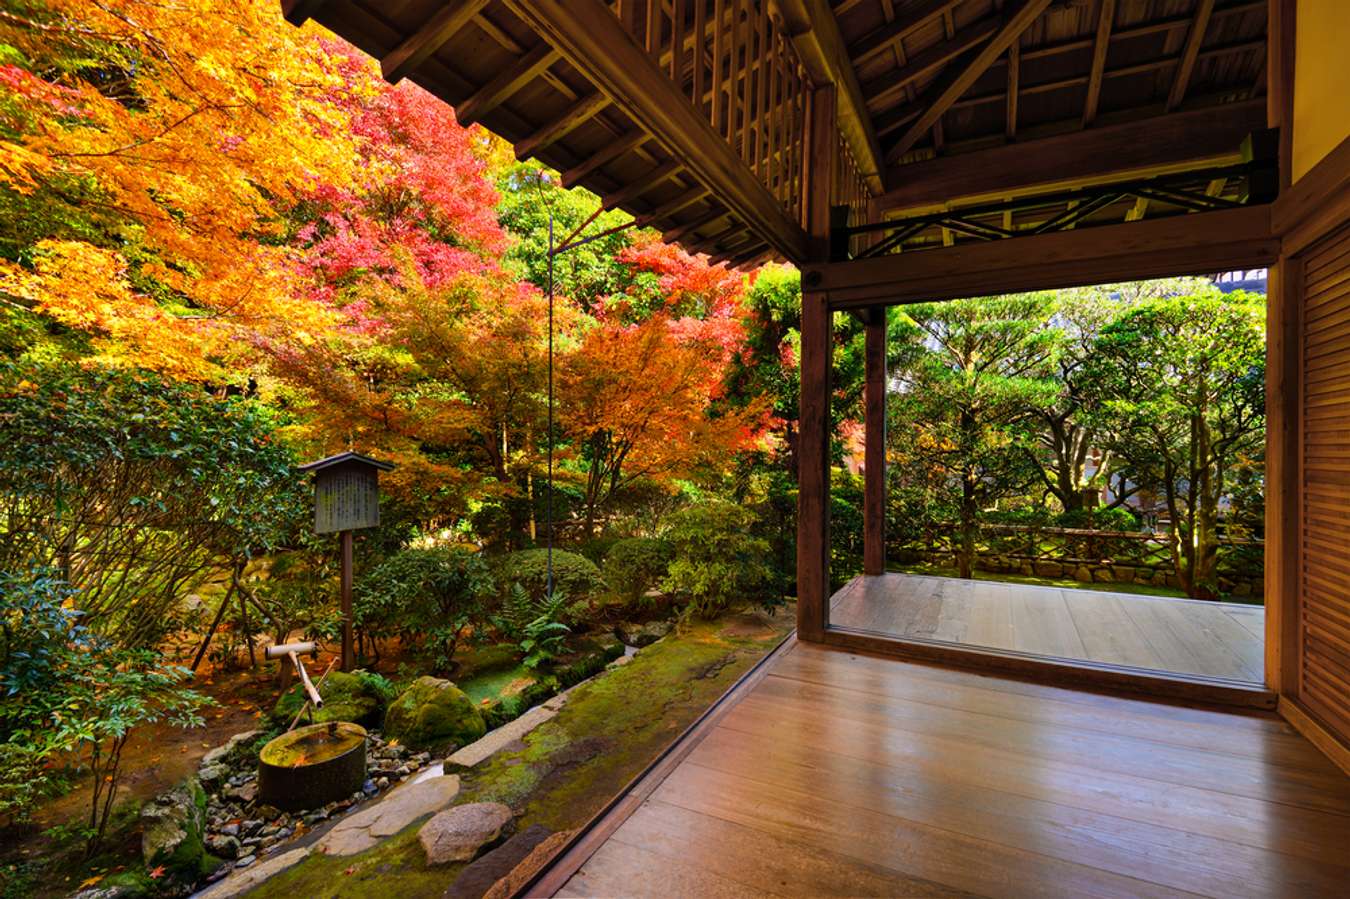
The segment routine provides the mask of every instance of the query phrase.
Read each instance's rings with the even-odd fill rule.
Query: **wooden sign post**
[[[395,466],[354,452],[346,452],[300,466],[299,471],[313,473],[315,477],[315,532],[319,534],[339,533],[341,560],[340,592],[343,628],[341,670],[350,672],[354,666],[352,626],[353,559],[353,530],[379,526],[378,474],[382,471],[390,471]]]

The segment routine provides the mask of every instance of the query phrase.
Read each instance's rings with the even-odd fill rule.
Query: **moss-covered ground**
[[[610,670],[576,688],[559,714],[527,735],[518,748],[500,753],[463,776],[463,788],[456,802],[501,801],[516,810],[518,830],[539,823],[555,831],[581,827],[640,772],[696,718],[792,629],[794,616],[790,608],[771,618],[758,614],[733,614],[713,622],[691,624],[639,653],[629,663]],[[460,866],[427,869],[416,834],[420,821],[366,853],[348,858],[312,857],[258,887],[249,896],[400,897],[439,896],[459,873]]]

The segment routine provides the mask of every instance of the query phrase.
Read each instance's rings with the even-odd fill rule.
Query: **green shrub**
[[[295,474],[293,454],[275,435],[282,422],[275,411],[253,400],[217,398],[199,385],[175,382],[149,372],[58,363],[0,361],[0,569],[14,571],[35,564],[57,570],[79,591],[79,607],[87,612],[82,624],[127,646],[154,647],[165,634],[185,625],[183,586],[204,572],[248,553],[260,553],[290,538],[304,523],[308,489]]]
[[[599,536],[586,540],[577,548],[579,553],[597,565],[602,567],[604,561],[614,546],[621,541],[621,538],[610,536]]]
[[[607,586],[622,601],[629,604],[640,601],[647,592],[658,585],[666,575],[673,556],[673,547],[669,541],[655,538],[629,538],[615,543],[605,560],[604,575]]]
[[[508,554],[498,558],[494,565],[497,581],[505,598],[512,584],[519,584],[534,599],[542,598],[546,590],[548,558],[546,549],[531,549]],[[555,549],[553,553],[554,584],[556,589],[565,593],[574,600],[590,600],[603,589],[604,583],[600,571],[595,564],[585,557],[576,553]]]
[[[454,654],[464,634],[487,619],[484,601],[496,591],[490,568],[479,553],[463,547],[407,548],[390,557],[362,578],[353,611],[356,623],[371,637],[397,636],[406,641],[421,639],[431,654],[433,667],[439,673],[448,673],[452,670]]]
[[[768,541],[753,534],[756,522],[753,511],[734,503],[715,501],[687,508],[672,516],[668,538],[674,549],[674,557],[663,585],[666,590],[689,598],[688,612],[705,617],[714,617],[737,601],[752,601],[769,610],[782,602],[769,563],[770,549]]]

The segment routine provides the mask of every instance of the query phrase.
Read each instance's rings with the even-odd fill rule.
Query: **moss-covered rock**
[[[384,734],[387,739],[397,739],[405,745],[420,748],[442,747],[452,743],[458,746],[466,745],[484,735],[486,728],[482,715],[466,694],[449,681],[424,675],[419,678],[389,706],[384,723]]]
[[[377,726],[387,700],[382,679],[363,671],[349,673],[334,671],[328,674],[319,690],[324,706],[313,713],[313,722],[344,721],[367,726]],[[297,683],[280,697],[272,713],[273,724],[287,727],[299,712],[305,701],[303,686]]]
[[[170,877],[190,883],[214,868],[218,861],[207,853],[204,843],[207,813],[207,797],[199,782],[193,777],[143,806],[140,813],[142,828],[142,855],[147,869],[162,867]]]

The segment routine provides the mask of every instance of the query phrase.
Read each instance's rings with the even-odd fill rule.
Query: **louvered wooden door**
[[[1301,582],[1298,623],[1301,638],[1299,697],[1304,706],[1344,740],[1350,740],[1350,226],[1344,226],[1302,252],[1304,299],[1302,314],[1305,337],[1302,362],[1302,459]]]

